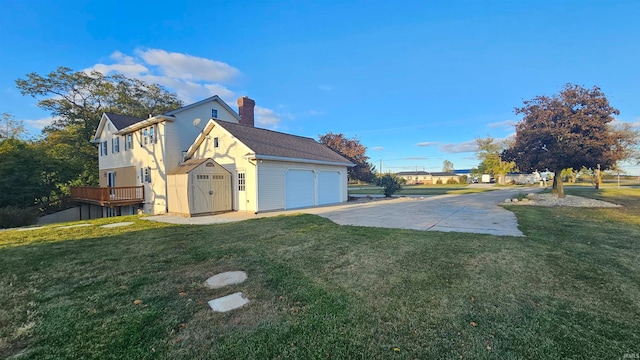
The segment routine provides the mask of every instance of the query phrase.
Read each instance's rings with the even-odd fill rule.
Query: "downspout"
[[[163,128],[162,135],[161,139],[159,139],[159,143],[162,148],[162,159],[164,171],[165,193],[165,213],[168,213],[168,183],[166,159],[165,155],[166,155],[166,122],[161,122]],[[160,134],[158,134],[158,138],[160,138]]]
[[[255,205],[256,209],[255,210],[255,214],[258,214],[259,204],[258,182],[258,177],[259,179],[258,173],[259,169],[258,162],[257,159],[254,165],[255,167],[255,179],[254,183],[255,188],[254,192],[255,196]]]

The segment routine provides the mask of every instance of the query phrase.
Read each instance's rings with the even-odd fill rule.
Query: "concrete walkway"
[[[410,229],[429,231],[445,231],[517,236],[524,236],[519,229],[515,215],[511,212],[498,205],[508,198],[515,198],[520,193],[526,194],[543,190],[537,186],[526,188],[505,188],[481,193],[457,195],[443,195],[423,197],[402,197],[391,200],[374,201],[365,203],[351,203],[332,206],[255,214],[251,213],[235,212],[211,216],[186,218],[166,215],[152,216],[144,219],[177,224],[215,224],[240,221],[249,219],[301,213],[315,214],[329,219],[340,225],[348,225]]]

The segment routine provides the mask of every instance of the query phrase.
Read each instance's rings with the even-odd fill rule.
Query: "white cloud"
[[[442,144],[438,147],[442,152],[449,153],[475,152],[477,149],[477,145],[475,140],[465,142],[461,143],[456,143]]]
[[[194,102],[217,94],[226,101],[233,100],[236,94],[221,83],[231,80],[240,74],[239,70],[221,62],[199,57],[157,49],[139,50],[135,50],[136,56],[130,56],[118,51],[113,52],[109,58],[116,63],[110,64],[99,63],[85,71],[95,70],[105,74],[120,73],[128,77],[140,79],[146,82],[159,84],[175,92],[181,100],[187,103]]]
[[[165,76],[199,81],[226,82],[232,80],[240,74],[239,70],[223,62],[213,60],[175,52],[169,52],[159,49],[151,49],[143,50],[137,49],[136,54],[142,58],[146,63],[157,67]]]
[[[45,127],[51,124],[55,119],[52,117],[47,117],[45,118],[38,119],[32,120],[24,120],[24,124],[28,126],[29,127],[39,130],[41,130]]]
[[[633,128],[640,128],[640,119],[634,122],[627,121],[623,121],[618,119],[614,119],[610,124],[614,126],[620,126],[624,124],[631,124],[629,125]]]
[[[439,144],[436,142],[419,142],[421,143],[417,143],[416,146],[423,147],[435,146]]]
[[[403,160],[428,160],[428,158],[423,156],[414,156],[410,157],[404,157]]]
[[[375,151],[380,151],[384,150],[384,147],[378,146],[370,148]]]
[[[128,77],[142,80],[146,82],[158,84],[177,94],[178,98],[188,104],[198,101],[216,94],[234,109],[237,93],[226,86],[231,81],[238,77],[241,73],[238,69],[223,62],[176,52],[170,52],[160,49],[136,49],[133,56],[117,51],[113,52],[109,58],[115,63],[109,64],[99,63],[84,71],[96,70],[106,75],[113,73],[120,73]],[[281,115],[270,109],[256,106],[256,123],[274,128],[278,126],[285,115]],[[311,111],[310,115],[318,115],[321,113]]]
[[[271,127],[275,129],[280,124],[281,120],[281,116],[273,110],[265,108],[259,106],[255,106],[256,123],[259,125]]]
[[[490,123],[486,125],[490,128],[503,128],[512,129],[517,123],[517,121],[511,120],[504,120],[506,121],[491,123]]]

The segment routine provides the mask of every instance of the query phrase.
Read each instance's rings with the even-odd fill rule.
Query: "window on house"
[[[156,141],[155,126],[151,126],[149,129],[149,143],[156,143]]]
[[[119,153],[119,138],[117,135],[116,137],[112,139],[112,153]]]
[[[218,111],[216,109],[212,109],[211,112],[211,117],[213,118],[217,118],[218,116]]]
[[[143,144],[143,145],[147,145],[149,142],[149,132],[147,128],[146,128],[142,130]]]
[[[150,167],[146,167],[145,169],[144,167],[144,182],[147,183],[151,183],[151,173],[150,175],[151,170]]]
[[[101,156],[106,156],[108,154],[107,145],[107,141],[103,141],[101,144],[101,148],[100,152]]]
[[[245,191],[246,187],[246,183],[245,174],[244,172],[240,172],[239,174],[238,172],[238,190],[241,191]]]
[[[133,148],[133,134],[130,133],[126,135],[125,144],[125,150],[129,150]]]
[[[219,146],[219,139],[218,137],[214,137],[214,148],[218,148]]]

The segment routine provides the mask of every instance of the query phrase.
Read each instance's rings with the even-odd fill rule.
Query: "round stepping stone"
[[[221,288],[225,286],[235,284],[239,284],[243,282],[247,279],[247,274],[243,271],[229,271],[231,272],[226,272],[215,275],[207,279],[204,286],[215,289]]]
[[[239,308],[243,306],[249,302],[249,300],[245,298],[241,291],[236,293],[232,294],[212,300],[208,301],[208,303],[212,310],[216,312],[225,312],[233,310]]]

